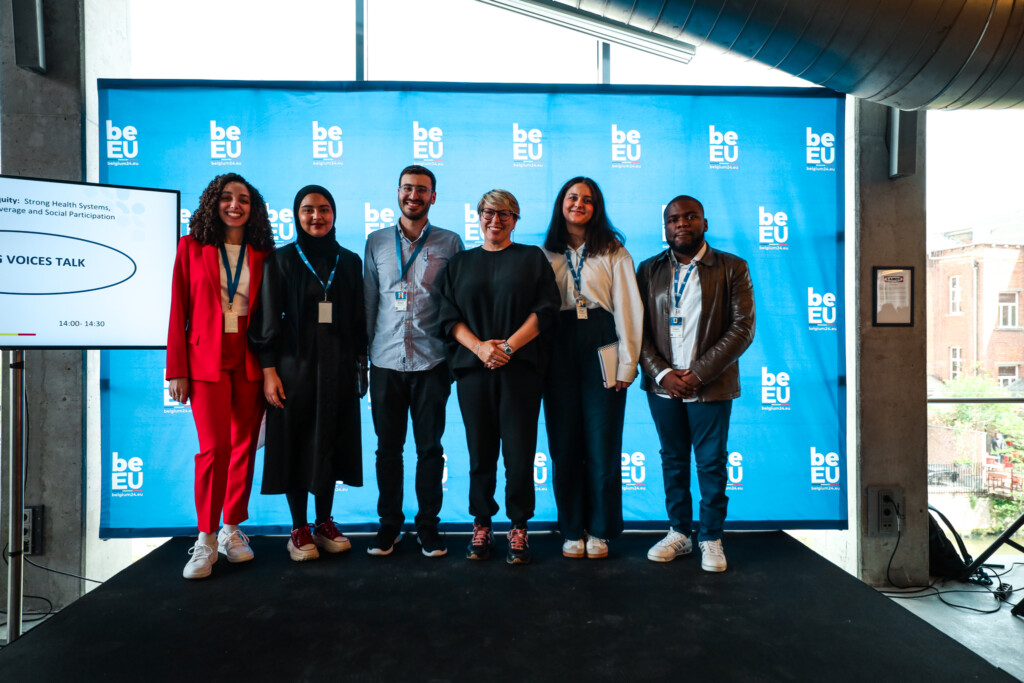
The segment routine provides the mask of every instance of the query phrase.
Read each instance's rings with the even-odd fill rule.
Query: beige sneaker
[[[722,572],[726,570],[727,564],[721,540],[717,539],[715,540],[698,542],[702,553],[702,569],[709,572]]]
[[[583,558],[585,554],[585,543],[583,539],[579,539],[577,540],[565,540],[562,546],[562,553],[565,558],[576,559]]]
[[[689,554],[692,549],[692,544],[690,540],[686,535],[672,529],[670,529],[667,535],[650,549],[647,556],[649,560],[659,562],[668,562],[673,560],[679,556]]]
[[[606,558],[608,555],[608,546],[606,540],[588,535],[586,535],[586,554],[589,559],[597,559]]]

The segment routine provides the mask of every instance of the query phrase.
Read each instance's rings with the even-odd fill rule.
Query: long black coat
[[[357,386],[357,359],[366,355],[367,341],[361,259],[354,253],[341,247],[336,274],[327,294],[333,309],[333,324],[318,324],[318,303],[324,299],[323,288],[298,255],[294,244],[276,250],[265,262],[260,301],[249,329],[249,340],[263,367],[276,367],[286,397],[282,410],[268,405],[262,493],[273,494],[305,490],[315,494],[329,492],[339,480],[350,486],[362,486],[361,417]],[[328,265],[322,279],[327,280]]]

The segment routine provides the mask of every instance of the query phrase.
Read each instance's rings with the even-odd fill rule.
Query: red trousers
[[[222,513],[224,524],[240,524],[248,518],[247,506],[252,486],[256,446],[265,406],[261,381],[248,381],[245,370],[246,317],[239,317],[239,333],[223,333],[221,377],[217,382],[191,380],[190,385],[190,398],[201,450],[195,457],[195,499],[199,531],[212,534],[218,530]]]

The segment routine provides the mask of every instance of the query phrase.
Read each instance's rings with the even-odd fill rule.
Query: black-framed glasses
[[[506,210],[497,210],[486,208],[479,211],[479,217],[485,221],[489,221],[497,216],[502,223],[506,223],[513,219],[518,219],[518,215],[516,213]]]

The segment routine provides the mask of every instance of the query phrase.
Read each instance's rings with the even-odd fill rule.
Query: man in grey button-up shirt
[[[436,179],[430,170],[421,166],[409,166],[400,173],[398,197],[401,214],[397,225],[372,232],[367,239],[364,261],[364,288],[369,341],[371,409],[378,445],[376,457],[380,527],[367,552],[375,556],[389,555],[400,538],[403,521],[403,456],[408,420],[411,414],[417,453],[415,488],[419,508],[414,520],[422,553],[430,558],[445,555],[446,549],[437,529],[442,501],[443,450],[441,442],[445,424],[445,411],[451,383],[443,343],[438,334],[439,291],[442,273],[450,257],[464,248],[458,234],[430,224],[427,213],[436,200]]]

